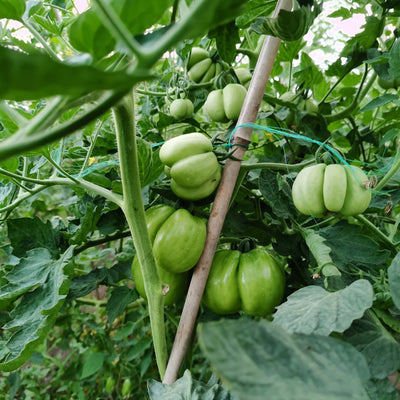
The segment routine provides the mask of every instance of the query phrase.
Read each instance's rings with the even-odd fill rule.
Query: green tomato
[[[225,315],[235,313],[241,310],[252,316],[266,316],[272,313],[277,305],[282,301],[285,285],[285,277],[282,268],[272,255],[262,248],[257,248],[243,254],[237,250],[220,250],[215,253],[203,297],[203,303],[215,313]]]
[[[252,78],[252,75],[249,69],[245,68],[235,68],[234,71],[238,79],[239,79],[239,83],[245,87],[247,89],[248,89],[250,82]]]
[[[209,152],[207,153],[197,154],[183,159],[177,162],[171,167],[170,174],[172,179],[180,185],[192,188],[203,185],[206,182],[214,177],[216,173],[221,167],[218,162],[217,158],[213,152]]]
[[[206,224],[205,220],[194,216],[184,209],[179,209],[172,214],[161,226],[156,235],[153,245],[153,252],[158,267],[174,273],[182,273],[189,270],[195,266],[203,250],[206,237]]]
[[[215,90],[210,92],[204,105],[206,112],[213,121],[220,122],[224,122],[230,120],[237,120],[241,111],[247,92],[246,88],[240,84],[229,84],[222,89]]]
[[[130,378],[126,378],[124,381],[121,389],[121,393],[124,397],[130,394],[132,386],[132,384]]]
[[[380,77],[378,77],[378,84],[381,88],[386,90],[389,89],[393,88],[397,89],[400,85],[400,79],[398,79],[386,80]]]
[[[172,117],[177,120],[181,120],[189,117],[193,114],[194,110],[194,107],[192,101],[188,99],[175,99],[170,105],[169,110]]]
[[[208,51],[202,48],[198,47],[192,47],[190,55],[188,61],[187,67],[189,68],[201,61],[207,58],[210,58],[210,55]]]
[[[192,81],[196,82],[200,82],[203,77],[211,66],[212,62],[211,58],[206,58],[202,60],[193,65],[188,71],[188,76]]]
[[[161,146],[159,156],[162,163],[170,167],[178,161],[189,156],[202,153],[211,152],[213,149],[211,141],[201,133],[197,132],[181,135],[168,140]]]
[[[165,285],[169,287],[164,299],[164,304],[169,305],[177,302],[182,299],[185,294],[186,293],[189,281],[189,275],[186,273],[178,274],[167,271],[159,267],[158,263],[156,263],[161,282]],[[146,223],[151,243],[153,244],[157,234],[168,219],[177,211],[171,206],[161,204],[152,207],[146,210]],[[140,265],[137,256],[135,256],[131,267],[133,280],[137,291],[143,298],[147,299],[144,287],[143,277]],[[173,250],[179,252],[178,248]]]
[[[227,122],[227,118],[225,112],[223,101],[223,89],[218,89],[210,92],[207,97],[206,101],[204,105],[205,109],[211,120],[218,122]]]
[[[329,212],[339,213],[344,216],[351,216],[359,214],[363,212],[368,208],[371,198],[371,192],[364,187],[363,183],[368,181],[368,178],[362,170],[357,167],[351,166],[316,164],[300,171],[294,182],[292,189],[292,195],[294,204],[299,211],[304,214],[316,217],[322,217]]]
[[[105,388],[105,391],[109,394],[111,394],[113,391],[116,383],[115,379],[111,377],[107,377]]]
[[[195,187],[189,187],[180,185],[175,181],[171,178],[171,188],[174,193],[180,198],[186,200],[190,200],[194,201],[206,198],[214,192],[218,186],[221,179],[221,168],[218,168],[214,175],[202,185]]]
[[[223,100],[226,117],[230,120],[237,120],[241,111],[247,92],[247,90],[240,84],[229,84],[223,88]]]
[[[158,268],[158,273],[161,281],[163,285],[168,288],[164,297],[164,305],[167,306],[178,302],[183,299],[187,291],[188,286],[189,282],[189,273],[187,272],[178,274],[170,272],[162,268]],[[140,264],[137,257],[135,256],[131,267],[132,271],[132,277],[134,281],[136,289],[140,296],[147,300],[147,297],[145,291],[142,270],[141,272]]]

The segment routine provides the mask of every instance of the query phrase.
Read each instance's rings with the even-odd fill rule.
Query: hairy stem
[[[134,106],[133,95],[127,95],[113,110],[116,130],[124,200],[122,207],[130,229],[140,265],[142,270],[145,290],[148,300],[149,313],[157,364],[161,378],[164,376],[167,359],[167,351],[164,321],[164,297],[162,293],[163,289],[154,258],[150,239],[147,228],[140,184],[134,117]]]

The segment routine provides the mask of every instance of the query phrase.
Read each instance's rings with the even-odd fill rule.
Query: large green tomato
[[[204,135],[198,132],[194,132],[174,137],[166,141],[160,148],[159,156],[162,163],[170,167],[178,161],[192,155],[210,152],[213,150],[211,141]]]
[[[171,102],[169,109],[170,113],[170,114],[173,118],[177,120],[181,120],[187,118],[188,118],[192,115],[194,111],[194,107],[192,101],[189,99],[176,99]]]
[[[236,75],[239,80],[240,84],[244,86],[247,90],[249,88],[250,82],[252,78],[252,75],[249,69],[247,68],[236,68],[234,71]]]
[[[155,259],[158,266],[170,272],[177,273],[181,273],[189,270],[195,266],[203,250],[206,237],[206,223],[203,219],[193,216],[185,209],[179,209],[169,216],[157,232],[153,244],[153,250]]]
[[[223,88],[225,89],[218,89],[210,92],[204,105],[206,112],[213,121],[220,122],[225,122],[231,120],[237,120],[240,114],[247,92],[246,88],[240,84],[229,84]]]
[[[292,189],[292,195],[294,204],[299,211],[304,214],[316,217],[322,217],[329,212],[339,213],[344,216],[351,216],[359,214],[365,211],[369,205],[371,198],[371,192],[362,184],[368,181],[368,178],[362,170],[354,166],[344,166],[337,164],[326,165],[324,164],[316,164],[300,171],[294,182]]]
[[[210,196],[216,190],[221,178],[221,167],[216,156],[212,151],[212,142],[201,133],[196,132],[176,137],[165,142],[162,146],[159,154],[161,161],[165,164],[164,169],[167,176],[171,178],[171,189],[177,196],[183,199],[196,201]]]
[[[215,253],[203,297],[203,301],[206,306],[216,313],[224,315],[235,313],[241,310],[252,316],[266,316],[272,313],[277,305],[282,301],[285,285],[285,277],[282,268],[272,255],[262,248],[256,248],[244,254],[237,250],[220,250]]]
[[[175,210],[173,207],[165,205],[157,205],[150,208],[146,211],[146,222],[150,240],[153,246],[153,252],[158,254],[156,258],[156,262],[160,278],[163,284],[169,287],[165,297],[164,304],[169,305],[179,301],[185,294],[187,290],[189,279],[189,275],[186,271],[189,264],[195,266],[204,246],[206,229],[204,221],[191,215],[189,212],[183,209]],[[134,280],[136,289],[141,296],[146,298],[142,273],[139,262],[135,255],[132,265],[132,276]],[[165,265],[179,261],[174,266],[174,271],[163,268]],[[164,250],[168,247],[173,256]],[[182,241],[187,241],[188,245],[182,246]],[[163,252],[167,254],[164,260],[163,256]]]

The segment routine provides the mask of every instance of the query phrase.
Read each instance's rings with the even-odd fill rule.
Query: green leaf
[[[240,400],[264,400],[269,397],[275,400],[299,399],[310,400],[368,400],[364,387],[369,377],[369,372],[364,357],[350,345],[330,337],[315,335],[289,334],[279,327],[265,320],[257,321],[246,319],[237,320],[221,320],[200,325],[199,340],[201,349],[228,390]]]
[[[70,247],[59,259],[55,260],[48,264],[48,276],[44,283],[38,285],[34,290],[24,293],[15,307],[10,313],[11,320],[4,325],[2,330],[7,330],[9,333],[4,346],[0,353],[0,370],[5,371],[11,371],[17,369],[27,361],[52,328],[67,295],[70,282],[71,263],[73,255],[73,247]]]
[[[153,341],[152,337],[148,337],[144,336],[139,339],[139,340],[135,345],[131,346],[125,357],[126,361],[131,361],[141,356],[146,350],[150,348],[153,342]]]
[[[400,78],[400,39],[397,39],[393,45],[389,53],[389,72],[392,77],[396,79]]]
[[[113,50],[116,44],[115,40],[112,36],[96,13],[95,6],[77,16],[69,28],[69,38],[73,47],[80,51],[90,53],[97,59],[105,56]],[[146,29],[150,28],[162,17],[165,12],[172,4],[172,0],[137,0],[133,2],[129,0],[107,0],[106,2],[112,7],[121,21],[133,36],[144,33]]]
[[[372,313],[367,313],[363,318],[354,322],[349,330],[344,333],[344,339],[351,344],[362,353],[367,361],[372,377],[380,379],[386,378],[400,368],[400,345],[393,336],[392,336]]]
[[[109,299],[108,300],[106,308],[108,319],[109,324],[112,324],[115,319],[123,313],[127,305],[128,305],[134,301],[138,298],[138,294],[136,291],[129,288],[125,286],[119,286],[114,288]]]
[[[1,0],[0,5],[0,19],[12,19],[20,21],[22,20],[22,17],[25,11],[25,1],[23,0]]]
[[[398,400],[399,396],[398,392],[389,379],[386,378],[381,380],[370,380],[367,385],[366,388],[370,400]]]
[[[58,256],[62,238],[60,233],[53,228],[50,221],[44,223],[37,217],[33,218],[20,218],[7,220],[8,237],[9,237],[13,250],[13,254],[19,257],[25,256],[26,252],[32,249],[39,248],[44,248],[48,249],[52,256]]]
[[[368,280],[361,279],[354,282],[344,289],[334,292],[329,292],[321,287],[317,286],[307,286],[298,290],[289,296],[286,302],[277,307],[277,311],[274,315],[274,324],[277,324],[290,333],[294,332],[298,333],[309,334],[329,335],[333,332],[343,332],[350,327],[353,321],[362,317],[365,311],[371,307],[373,302],[373,290],[371,285]]]
[[[172,384],[168,385],[152,380],[148,382],[148,387],[150,398],[150,400],[192,400],[196,399],[207,400],[234,400],[233,396],[224,389],[218,382],[215,376],[212,376],[208,382],[206,383],[193,379],[189,370],[185,370],[184,375]]]
[[[353,14],[352,13],[348,8],[341,7],[340,9],[336,10],[327,16],[330,18],[339,18],[346,19],[351,18]]]
[[[296,212],[292,201],[291,190],[287,181],[283,179],[281,174],[268,169],[263,169],[260,174],[259,179],[259,189],[264,197],[265,202],[270,205],[275,215],[279,217],[288,218],[296,214]]]
[[[14,267],[11,271],[3,277],[9,282],[0,288],[0,302],[6,300],[12,300],[17,297],[38,285],[42,285],[47,279],[51,268],[52,260],[50,252],[47,249],[40,248],[34,249],[27,252],[27,257],[20,260],[19,264]]]
[[[137,149],[138,155],[139,171],[141,186],[144,187],[151,183],[156,179],[163,173],[164,167],[158,155],[159,149],[153,151],[153,150],[149,142],[138,138],[137,143]]]
[[[242,29],[249,27],[251,23],[258,17],[262,17],[263,16],[272,14],[274,10],[275,6],[274,2],[265,2],[265,0],[253,0],[251,1],[247,1],[245,5],[246,7],[242,14],[237,17],[235,22],[238,27]]]
[[[341,221],[331,226],[318,231],[326,240],[326,245],[331,248],[331,257],[335,265],[342,270],[346,270],[349,265],[363,265],[374,270],[379,270],[388,260],[391,256],[389,250],[380,250],[378,245],[373,238],[361,233],[361,227],[356,225],[350,224],[346,221]]]
[[[399,95],[391,94],[387,93],[375,98],[366,104],[360,111],[360,112],[364,112],[376,109],[394,101],[399,99]]]
[[[29,55],[0,46],[0,63],[3,69],[2,76],[0,83],[0,99],[17,100],[37,99],[61,94],[73,96],[78,96],[91,91],[112,89],[117,90],[124,90],[136,83],[149,77],[148,72],[137,72],[129,76],[125,73],[121,71],[117,72],[103,72],[93,67],[84,65],[80,66],[72,65],[55,61],[43,54],[33,54]],[[68,85],[64,84],[68,81]]]
[[[260,17],[250,26],[256,33],[261,34],[274,36],[286,41],[292,41],[300,39],[306,34],[316,18],[321,11],[321,7],[314,1],[312,6],[306,6],[300,7],[292,11],[289,11],[282,9],[276,18],[271,18]]]
[[[86,359],[83,365],[81,374],[80,379],[84,379],[94,374],[99,371],[102,367],[104,362],[104,353],[90,352],[89,356]]]
[[[396,306],[396,307],[400,309],[400,251],[393,260],[391,264],[388,269],[388,276],[390,292],[393,300]]]
[[[221,26],[209,32],[208,35],[211,38],[215,38],[218,54],[226,63],[230,64],[234,61],[236,54],[236,46],[240,41],[239,33],[238,29],[233,21]]]

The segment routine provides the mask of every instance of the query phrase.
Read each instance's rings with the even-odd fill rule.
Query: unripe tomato
[[[210,56],[210,53],[206,50],[202,48],[198,47],[193,47],[187,64],[187,69],[188,77],[192,80],[197,83],[206,83],[212,80],[216,76],[220,73],[221,67],[219,63],[214,63]]]
[[[132,384],[130,378],[126,378],[123,383],[121,390],[121,395],[125,397],[125,396],[129,395],[132,387]]]
[[[192,47],[190,55],[188,61],[187,67],[189,68],[193,66],[195,64],[206,58],[210,58],[210,55],[208,51],[200,47]]]
[[[221,168],[219,168],[212,177],[200,186],[194,187],[189,187],[180,185],[175,181],[171,178],[171,188],[174,193],[180,198],[186,200],[190,200],[194,201],[206,198],[212,194],[217,188],[221,178]]]
[[[164,228],[165,223],[175,214],[178,213],[173,219],[173,223],[177,223],[181,225],[170,229],[170,234],[167,239],[170,250],[178,258],[177,254],[179,253],[181,257],[194,265],[201,253],[198,248],[204,240],[202,234],[205,229],[205,221],[203,229],[199,228],[199,219],[190,215],[186,210],[176,210],[172,207],[167,205],[157,205],[150,208],[146,211],[146,222],[150,240],[153,246],[157,246],[159,257],[163,257],[163,239],[158,237],[156,245],[155,243],[157,236],[160,231],[165,236],[169,228]],[[169,289],[164,299],[164,304],[169,305],[179,301],[183,297],[187,290],[189,279],[188,273],[177,273],[166,270],[162,268],[156,258],[158,272],[161,280],[164,285],[168,285]],[[132,275],[137,291],[143,298],[147,298],[144,287],[143,276],[138,259],[135,255],[132,265]],[[181,247],[180,242],[182,238],[187,236],[196,229],[200,232],[200,236],[191,238],[193,245],[193,249],[186,247]],[[177,266],[182,268],[182,262]],[[171,258],[168,256],[167,262]],[[166,262],[164,259],[162,265]]]
[[[193,102],[189,99],[175,99],[170,105],[169,110],[172,117],[177,120],[181,120],[189,117],[193,114],[194,110]]]
[[[383,77],[378,77],[378,84],[381,88],[386,90],[387,89],[393,88],[396,89],[400,86],[400,79],[394,79],[388,80],[381,78]]]
[[[162,163],[170,167],[178,161],[189,156],[202,153],[211,152],[213,149],[211,141],[204,135],[198,132],[194,132],[187,134],[181,135],[168,140],[160,148],[159,156]]]
[[[107,377],[105,388],[105,391],[109,394],[111,394],[112,393],[116,383],[115,379],[112,377]]]
[[[211,66],[212,62],[211,58],[206,58],[193,65],[189,70],[188,73],[188,77],[195,82],[200,82],[203,77]]]
[[[196,201],[208,197],[214,192],[218,185],[221,178],[221,167],[216,156],[212,151],[212,142],[200,133],[192,133],[173,138],[165,142],[162,146],[159,153],[160,159],[165,165],[164,170],[167,176],[171,178],[171,189],[177,196],[183,199]]]
[[[250,82],[252,78],[252,75],[249,69],[245,68],[237,68],[235,69],[234,70],[236,75],[239,80],[239,83],[245,87],[247,89],[248,89]]]
[[[162,284],[168,286],[168,290],[164,297],[164,305],[167,306],[179,302],[184,296],[186,294],[189,282],[189,272],[181,273],[173,273],[166,270],[158,267],[158,271],[160,279]],[[132,277],[134,281],[137,292],[145,299],[147,299],[144,286],[143,276],[138,259],[135,255],[132,265]]]
[[[357,167],[351,166],[344,166],[336,164],[327,165],[323,164],[316,164],[300,171],[294,182],[292,189],[292,195],[294,204],[299,211],[304,214],[316,217],[321,217],[330,212],[338,213],[344,216],[350,216],[359,214],[363,212],[367,209],[371,199],[371,192],[364,187],[363,183],[369,180],[362,170]]]
[[[262,248],[256,248],[244,254],[237,250],[220,250],[215,253],[203,297],[203,303],[215,313],[225,315],[235,313],[241,310],[252,316],[266,316],[272,313],[277,305],[282,301],[285,285],[285,277],[282,268],[272,255]]]
[[[166,219],[156,234],[153,245],[153,251],[156,262],[159,267],[174,273],[181,273],[187,271],[195,266],[203,250],[206,237],[206,224],[203,219],[193,216],[185,209],[179,209]]]
[[[223,88],[225,89],[218,89],[210,92],[204,106],[206,111],[212,120],[219,122],[223,122],[229,120],[237,120],[244,102],[247,92],[244,86],[240,84],[229,84]]]
[[[175,163],[171,168],[170,172],[171,178],[175,180],[179,185],[191,188],[202,185],[213,177],[220,168],[217,158],[213,152],[209,152],[191,156],[183,159]]]

